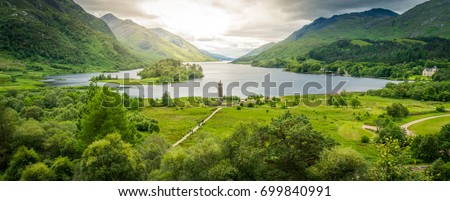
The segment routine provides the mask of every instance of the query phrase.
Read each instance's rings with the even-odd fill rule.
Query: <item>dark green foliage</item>
[[[387,114],[395,118],[403,118],[408,116],[409,115],[409,111],[406,107],[399,103],[393,103],[392,105],[387,107],[386,110],[387,110]]]
[[[362,106],[361,102],[357,99],[352,99],[350,105],[351,103],[351,106],[355,109]]]
[[[438,82],[445,81],[450,81],[450,69],[439,69],[437,73],[432,77],[433,79],[433,81],[440,81]]]
[[[168,91],[164,92],[164,93],[162,97],[162,102],[163,106],[170,107],[174,106],[174,102],[170,95],[171,94]]]
[[[135,131],[126,116],[126,111],[121,102],[121,96],[117,93],[106,87],[100,89],[102,90],[97,90],[91,100],[87,102],[81,117],[81,130],[78,137],[87,144],[89,144],[95,141],[103,138],[110,133],[118,132],[122,135],[122,139],[127,142],[133,142]]]
[[[15,57],[19,59],[27,59],[43,63],[51,63],[51,68],[64,71],[72,71],[74,64],[81,67],[76,67],[79,72],[85,71],[87,66],[99,66],[110,69],[123,69],[127,68],[129,64],[136,63],[137,59],[132,55],[123,47],[119,43],[103,21],[87,13],[79,6],[72,1],[53,1],[37,0],[33,1],[19,0],[13,1],[0,1],[0,8],[2,15],[0,22],[0,50],[9,52]],[[40,68],[32,67],[33,71]]]
[[[450,100],[450,82],[405,82],[397,84],[391,83],[386,85],[386,88],[379,90],[372,90],[368,91],[368,95],[374,95],[388,98],[405,99],[412,99],[422,101],[441,101],[446,102]]]
[[[181,82],[204,77],[202,67],[197,64],[183,64],[181,61],[172,59],[164,59],[159,61],[156,65],[150,67],[146,67],[143,71],[139,72],[139,74],[143,79],[148,78],[160,78],[159,83]]]
[[[389,140],[392,139],[398,140],[398,142],[402,145],[404,145],[406,143],[407,139],[405,130],[404,130],[398,126],[397,127],[394,123],[390,123],[384,127],[381,127],[379,131],[378,130],[379,139],[378,137],[378,142],[385,143]]]
[[[368,45],[363,45],[352,43],[352,40],[341,40],[331,44],[314,49],[309,52],[309,56],[313,59],[323,61],[330,63],[337,61],[366,62],[373,62],[377,63],[380,62],[390,64],[395,64],[414,61],[432,59],[446,59],[450,58],[450,40],[441,38],[417,38],[413,39],[386,41],[362,40]]]
[[[426,170],[426,175],[430,177],[433,181],[449,181],[450,179],[450,161],[449,163],[445,163],[442,159],[438,159],[429,167]]]
[[[230,159],[232,163],[239,173],[236,179],[241,180],[307,180],[306,169],[316,163],[319,158],[319,154],[324,150],[335,145],[335,142],[331,139],[314,130],[309,121],[304,115],[294,115],[287,112],[277,119],[273,119],[271,124],[266,126],[247,125],[243,125],[238,128],[230,139],[226,141],[225,148],[226,158]]]
[[[33,107],[27,107],[23,108],[21,112],[21,116],[27,119],[33,118],[34,119],[40,121],[44,118],[44,110],[42,108],[35,106],[31,106]]]
[[[19,118],[17,112],[10,108],[5,107],[0,104],[0,170],[2,171],[6,169],[9,161],[11,157],[13,150],[12,151],[13,134],[18,122]]]
[[[320,156],[320,159],[315,165],[308,169],[309,177],[314,180],[327,181],[342,181],[363,180],[365,176],[367,169],[367,165],[362,155],[350,148],[345,148],[337,147],[330,150],[324,150]]]
[[[445,106],[441,105],[439,106],[437,106],[436,109],[437,112],[445,113],[446,111]]]
[[[94,142],[84,151],[81,162],[80,176],[83,180],[96,181],[138,181],[146,179],[146,168],[139,153],[130,145],[121,140],[121,134],[110,134],[104,139]]]
[[[46,134],[45,131],[40,123],[33,119],[28,119],[30,120],[25,121],[21,126],[16,129],[13,135],[13,147],[16,148],[23,146],[29,147],[39,151],[43,150],[43,144],[46,138]]]
[[[424,136],[417,136],[413,141],[411,147],[412,152],[414,157],[423,160],[427,162],[432,162],[440,158],[446,161],[450,161],[450,123],[442,128],[440,132],[434,135]]]
[[[36,163],[40,161],[40,157],[39,156],[34,150],[35,149],[29,149],[26,147],[20,147],[15,153],[10,161],[8,169],[6,170],[4,180],[11,181],[15,181],[20,180],[22,173],[26,167],[32,164]]]
[[[55,180],[60,181],[71,181],[74,175],[74,165],[72,161],[67,157],[58,157],[54,162],[51,167],[51,169],[55,174]]]
[[[150,119],[139,113],[133,113],[129,118],[129,119],[135,126],[137,130],[142,132],[157,133],[160,131],[158,123],[158,121],[154,119]]]
[[[370,139],[367,135],[363,135],[361,138],[361,143],[366,144],[370,143]]]
[[[156,135],[151,135],[145,138],[145,140],[139,145],[138,150],[141,155],[144,162],[145,163],[147,172],[149,173],[152,171],[160,168],[161,161],[164,155],[171,147],[169,143],[165,141],[163,137],[155,134]]]
[[[37,163],[27,166],[22,173],[20,180],[25,181],[53,181],[57,178],[55,174],[46,164],[42,163]]]
[[[385,144],[381,144],[380,151],[380,157],[374,166],[370,169],[369,174],[371,180],[376,181],[418,181],[428,179],[420,172],[415,172],[405,166],[405,165],[410,159],[409,151],[409,147],[404,147],[396,140],[387,140]]]

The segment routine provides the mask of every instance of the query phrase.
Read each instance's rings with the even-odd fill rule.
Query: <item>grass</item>
[[[395,102],[401,103],[409,108],[409,110],[414,114],[398,123],[401,124],[426,117],[440,115],[435,110],[435,106],[441,103],[431,102],[423,102],[411,100],[399,100],[368,96],[354,96],[362,102],[363,107],[354,109],[350,107],[341,107],[339,108],[326,106],[312,107],[301,106],[286,109],[282,109],[279,104],[275,109],[265,105],[254,108],[243,107],[241,111],[234,107],[225,107],[211,119],[197,132],[180,145],[183,147],[189,147],[201,141],[205,138],[213,138],[219,142],[227,138],[232,135],[235,129],[240,123],[247,124],[254,122],[261,125],[265,125],[270,123],[271,119],[279,116],[288,111],[294,114],[305,114],[310,120],[314,128],[326,135],[331,137],[344,147],[350,147],[363,155],[368,161],[373,162],[378,158],[378,146],[374,143],[364,144],[360,142],[362,136],[367,136],[373,140],[377,136],[376,133],[361,129],[363,124],[372,123],[377,117],[385,112],[385,107]],[[146,108],[142,111],[146,116],[157,119],[160,123],[161,133],[169,143],[174,143],[180,139],[193,128],[202,120],[209,116],[215,108],[209,107],[194,107],[185,109],[167,108]],[[285,101],[293,97],[284,97]],[[362,120],[357,120],[358,115]]]
[[[352,39],[351,44],[355,45],[359,45],[361,47],[372,45],[371,43],[361,40],[353,40]]]
[[[429,120],[410,126],[409,129],[410,130],[415,134],[418,135],[428,135],[438,133],[444,125],[450,124],[450,117],[441,117],[443,118],[438,118]]]

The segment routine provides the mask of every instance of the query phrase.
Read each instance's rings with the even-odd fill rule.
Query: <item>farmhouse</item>
[[[424,76],[432,77],[438,70],[439,69],[435,66],[432,68],[428,68],[424,69],[423,73],[423,77]]]

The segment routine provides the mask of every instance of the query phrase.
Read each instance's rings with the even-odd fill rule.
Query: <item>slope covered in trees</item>
[[[388,10],[382,9],[373,9],[369,11],[358,13],[353,13],[341,15],[337,15],[330,18],[319,18],[312,23],[303,27],[284,40],[260,54],[252,59],[261,62],[265,62],[270,60],[304,56],[312,49],[344,39],[348,40],[359,39],[382,40],[389,40],[403,38],[434,37],[450,38],[450,16],[447,14],[450,9],[450,0],[431,0],[419,5],[400,15]]]
[[[71,0],[64,0],[60,1],[52,0],[0,0],[0,10],[2,14],[0,18],[0,46],[1,54],[13,55],[16,59],[26,60],[30,62],[37,62],[49,65],[54,68],[64,68],[69,71],[76,67],[76,71],[86,71],[93,67],[100,67],[104,69],[125,69],[132,68],[134,64],[139,62],[137,58],[128,52],[116,39],[106,24],[101,20],[87,13],[79,6]]]

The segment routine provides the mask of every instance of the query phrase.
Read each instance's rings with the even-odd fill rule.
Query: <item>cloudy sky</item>
[[[270,42],[279,42],[295,31],[319,17],[330,17],[335,14],[364,11],[373,8],[384,8],[392,10],[400,14],[420,3],[427,0],[308,0],[74,0],[88,12],[99,17],[108,13],[112,13],[121,19],[130,19],[149,28],[159,27],[181,36],[201,49],[233,57],[238,57],[260,46]]]

